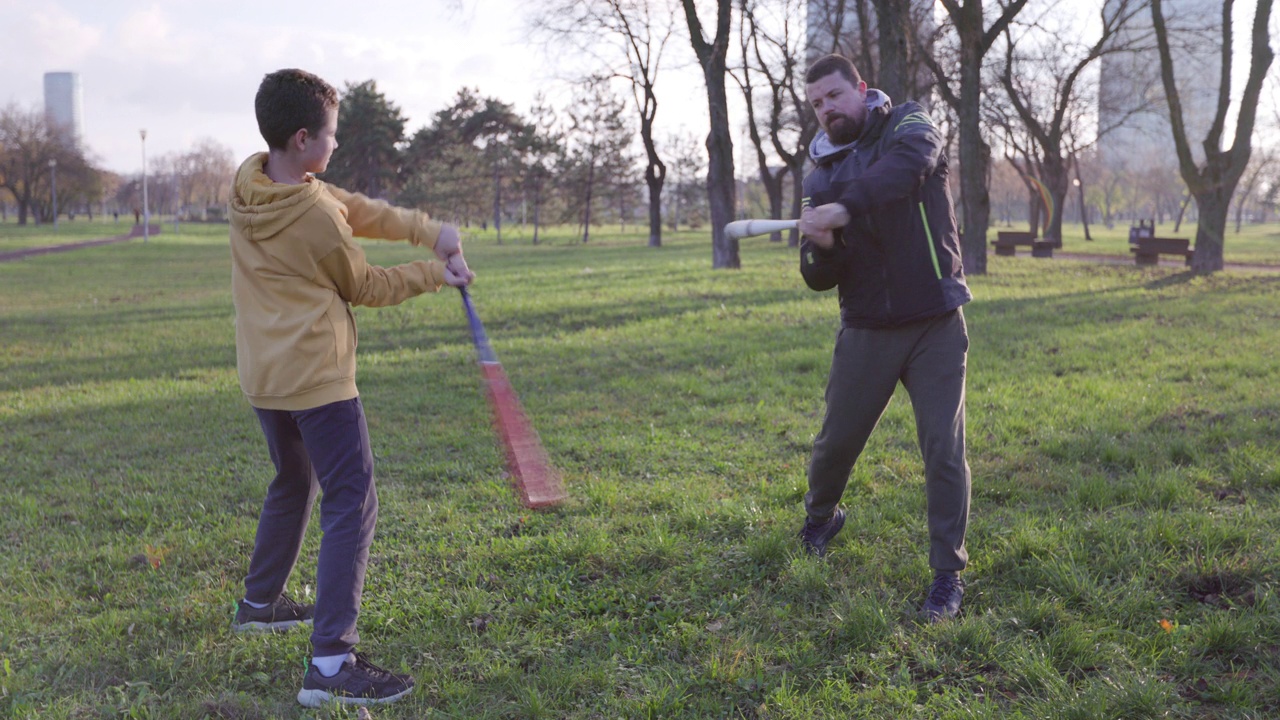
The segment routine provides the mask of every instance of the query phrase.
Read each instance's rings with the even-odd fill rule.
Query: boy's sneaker
[[[312,624],[314,615],[314,605],[297,603],[283,593],[274,603],[263,608],[256,608],[245,603],[243,599],[239,600],[232,627],[235,632],[269,632],[285,630],[300,624]]]
[[[802,545],[807,552],[818,557],[823,557],[826,553],[828,544],[841,530],[845,522],[845,512],[838,507],[830,519],[821,523],[816,523],[808,516],[800,533]]]
[[[959,614],[962,600],[965,590],[965,583],[958,575],[950,573],[937,573],[934,579],[928,596],[920,612],[921,619],[934,623],[954,618]]]
[[[340,671],[332,677],[324,677],[314,664],[309,664],[301,689],[297,697],[299,703],[305,707],[316,708],[330,702],[343,704],[362,705],[393,702],[410,693],[415,685],[412,676],[392,673],[370,663],[363,653],[354,653],[355,661],[348,660],[344,662]]]

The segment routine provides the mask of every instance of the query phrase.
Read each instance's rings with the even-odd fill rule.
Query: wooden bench
[[[1053,242],[1038,239],[1032,233],[1024,231],[998,231],[996,240],[992,244],[997,255],[1006,256],[1015,256],[1017,246],[1025,246],[1030,248],[1033,257],[1052,258]]]
[[[1134,256],[1136,265],[1158,265],[1159,255],[1176,255],[1184,257],[1187,265],[1191,264],[1194,253],[1194,248],[1190,247],[1190,240],[1184,238],[1138,237],[1130,245],[1130,249]]]

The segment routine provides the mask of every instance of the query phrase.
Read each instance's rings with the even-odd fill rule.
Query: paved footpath
[[[1134,260],[1130,257],[1113,255],[1054,251],[1054,257],[1064,259],[1099,262],[1108,264],[1127,265],[1134,265]],[[1280,265],[1251,263],[1240,263],[1226,262],[1223,269],[1229,271],[1247,271],[1280,272]],[[1161,258],[1158,264],[1162,267],[1187,267],[1185,260],[1174,258]]]
[[[143,226],[139,224],[132,227],[129,233],[107,238],[44,246],[33,247],[4,252],[0,252],[0,263],[38,255],[48,254],[68,251],[82,248],[99,246],[124,242],[136,237],[143,237]],[[153,223],[150,227],[149,235],[154,236],[160,233],[160,225]]]

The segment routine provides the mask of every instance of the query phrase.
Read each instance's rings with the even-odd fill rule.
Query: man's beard
[[[828,121],[827,134],[835,145],[844,145],[854,142],[860,133],[862,125],[847,115],[837,114]]]

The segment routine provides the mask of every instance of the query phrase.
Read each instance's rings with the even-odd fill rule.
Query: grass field
[[[555,512],[522,511],[504,477],[456,291],[380,310],[360,308],[360,382],[378,465],[381,512],[361,618],[362,646],[378,663],[417,675],[415,694],[371,713],[374,718],[1267,718],[1280,714],[1280,442],[1280,353],[1280,274],[1226,273],[1200,278],[1172,269],[991,257],[989,275],[971,279],[968,423],[974,483],[966,612],[957,622],[922,627],[912,619],[929,581],[920,464],[906,395],[898,394],[854,472],[844,501],[850,520],[825,562],[796,552],[808,448],[821,420],[823,388],[838,319],[834,295],[804,290],[791,251],[758,238],[743,242],[741,271],[712,271],[708,238],[682,232],[651,250],[640,235],[601,234],[589,246],[470,243],[475,300],[497,350],[573,497]],[[263,438],[237,387],[225,226],[188,226],[154,239],[0,264],[0,504],[0,715],[16,718],[356,718],[354,710],[303,711],[294,701],[308,652],[307,632],[243,638],[229,631],[270,469]],[[289,589],[297,597],[313,596],[317,522]],[[386,265],[421,256],[410,247],[370,243],[370,259]]]

